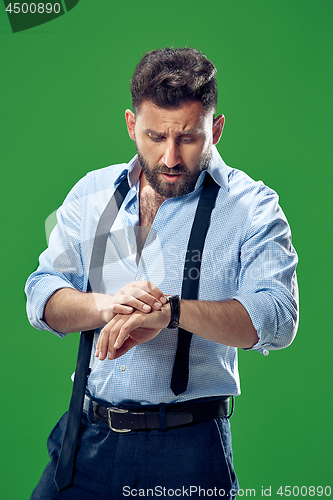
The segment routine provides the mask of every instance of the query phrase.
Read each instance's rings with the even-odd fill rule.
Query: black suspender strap
[[[219,186],[207,172],[206,174],[202,191],[198,204],[190,236],[186,255],[190,257],[185,260],[181,298],[189,300],[197,300],[198,296],[201,262],[204,245],[206,236],[210,222],[211,213],[215,205],[217,195],[219,190]],[[170,387],[176,396],[186,391],[188,382],[189,368],[189,355],[192,333],[178,327],[178,341],[173,370]],[[199,252],[200,259],[192,259],[195,252]]]
[[[94,330],[81,332],[77,363],[76,368],[71,400],[69,408],[67,424],[54,478],[57,488],[60,491],[69,486],[72,482],[74,463],[74,459],[78,436],[88,372],[94,334]],[[111,227],[115,220],[121,205],[129,189],[127,176],[118,187],[108,203],[99,220],[94,241],[89,271],[88,286],[88,291],[92,290],[96,292],[100,290],[104,257],[108,235]]]

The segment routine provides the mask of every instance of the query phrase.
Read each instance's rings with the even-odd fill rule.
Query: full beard
[[[208,168],[211,158],[211,151],[204,154],[201,158],[196,168],[193,172],[190,172],[185,165],[179,164],[172,168],[168,168],[165,164],[157,165],[152,168],[148,166],[148,164],[141,154],[137,151],[140,164],[147,180],[150,185],[160,196],[168,198],[173,197],[181,197],[193,191],[196,182],[200,173]],[[167,182],[159,175],[161,173],[170,175],[183,174],[183,178],[178,180],[175,182]]]

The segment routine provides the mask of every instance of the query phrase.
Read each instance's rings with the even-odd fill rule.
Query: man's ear
[[[132,140],[135,140],[134,127],[135,129],[135,116],[133,112],[131,110],[127,109],[125,112],[125,117],[128,131],[129,135]]]
[[[224,115],[220,115],[213,119],[213,143],[214,145],[218,143],[221,137],[225,121],[225,119]]]

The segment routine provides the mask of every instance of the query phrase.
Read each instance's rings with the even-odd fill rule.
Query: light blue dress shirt
[[[187,246],[194,216],[206,171],[200,174],[193,192],[182,197],[166,199],[158,210],[139,261],[137,256],[136,231],[139,224],[139,177],[141,168],[135,156],[129,164],[118,164],[89,173],[74,186],[57,212],[57,224],[50,237],[48,249],[41,254],[39,267],[29,278],[26,285],[28,318],[34,327],[54,332],[62,338],[65,334],[52,330],[42,319],[45,305],[48,299],[58,288],[70,287],[86,291],[92,246],[99,218],[119,183],[127,174],[130,188],[109,234],[102,274],[101,292],[113,295],[131,281],[150,280],[166,294],[181,294],[182,280],[185,259],[199,259],[199,255],[187,255]],[[298,320],[298,295],[296,273],[297,256],[291,242],[290,228],[278,203],[278,195],[261,182],[255,182],[244,173],[226,166],[214,146],[208,171],[220,187],[203,251],[198,299],[214,301],[238,300],[248,311],[260,340],[253,348],[266,355],[272,349],[279,349],[290,345],[296,333]],[[96,330],[91,360],[91,373],[88,379],[88,387],[93,396],[117,404],[126,400],[149,404],[167,403],[217,395],[239,395],[240,389],[236,348],[219,344],[194,335],[191,341],[188,390],[176,398],[170,388],[171,377],[177,343],[177,329],[163,329],[154,339],[133,348],[119,359],[99,361],[94,355],[99,330]]]

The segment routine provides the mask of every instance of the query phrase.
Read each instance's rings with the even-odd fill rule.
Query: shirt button
[[[140,281],[145,281],[145,279],[144,278],[140,278],[139,282]]]
[[[134,249],[134,245],[130,245],[132,246],[130,247],[133,252]]]
[[[263,350],[263,355],[265,356],[269,355],[269,351],[266,349]]]
[[[123,373],[126,369],[125,365],[121,365],[120,368],[120,369]]]

